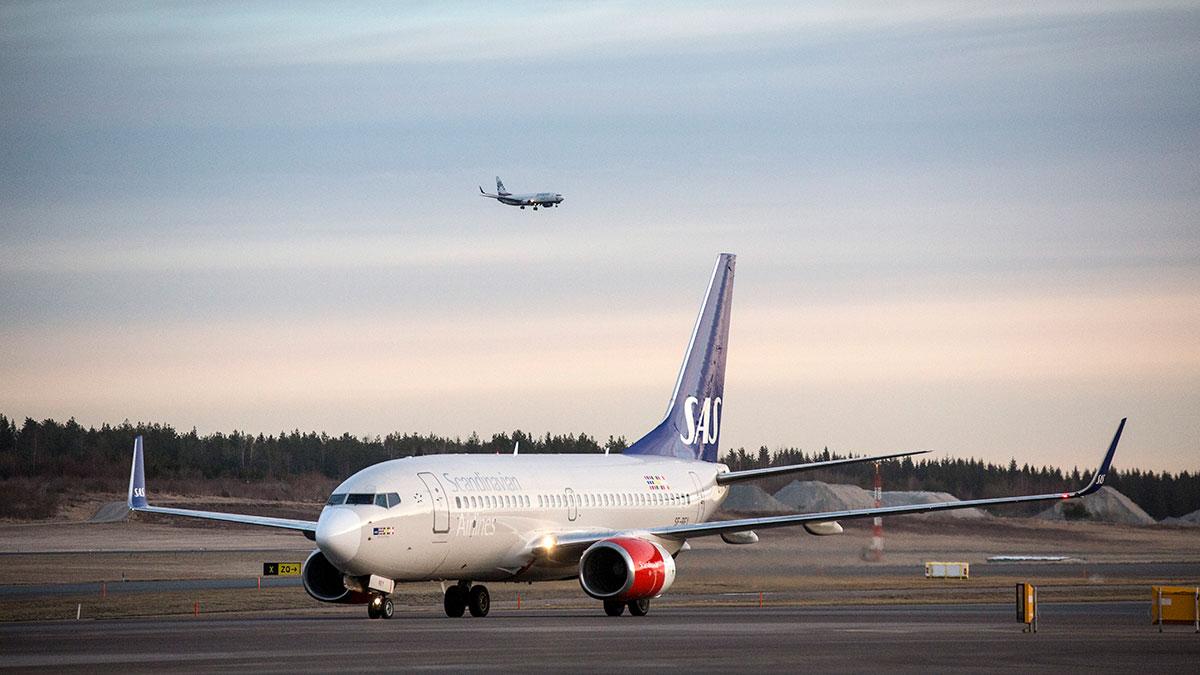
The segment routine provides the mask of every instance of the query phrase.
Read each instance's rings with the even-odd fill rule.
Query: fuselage
[[[562,195],[557,193],[547,192],[543,193],[519,194],[500,194],[494,198],[506,205],[523,206],[542,206],[555,205],[563,201]]]
[[[528,581],[574,577],[578,572],[574,560],[533,562],[529,546],[550,533],[632,530],[707,520],[726,496],[727,488],[716,485],[715,476],[728,468],[706,461],[650,456],[600,455],[529,455],[449,455],[410,457],[381,463],[359,471],[336,488],[320,516],[316,536],[318,546],[332,563],[351,576],[373,574],[399,581],[470,579]],[[673,555],[682,543],[663,542]]]

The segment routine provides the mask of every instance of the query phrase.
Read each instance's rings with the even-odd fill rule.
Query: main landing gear
[[[623,614],[626,608],[628,608],[631,616],[644,616],[648,613],[651,601],[647,598],[637,600],[631,600],[626,602],[614,600],[605,600],[603,604],[606,615],[615,617]]]
[[[388,597],[378,595],[374,595],[367,608],[368,612],[368,617],[372,619],[378,619],[380,618],[389,619],[393,618],[395,609],[393,601]]]
[[[490,610],[490,595],[486,587],[482,585],[473,586],[468,582],[461,582],[446,589],[444,599],[444,609],[447,616],[455,618],[462,617],[467,609],[473,617],[486,617]]]

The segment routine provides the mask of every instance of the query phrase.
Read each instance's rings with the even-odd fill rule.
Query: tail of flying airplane
[[[624,451],[624,454],[670,456],[714,462],[718,460],[720,424],[723,414],[723,390],[736,255],[720,253],[689,344],[666,415],[660,424]]]
[[[506,196],[510,194],[506,189],[502,181],[498,175],[496,178],[496,185],[498,194],[502,196]]]

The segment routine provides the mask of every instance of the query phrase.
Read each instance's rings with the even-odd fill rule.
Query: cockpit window
[[[382,493],[374,495],[374,505],[387,508],[392,508],[400,503],[400,499],[397,493]]]
[[[347,496],[345,503],[348,505],[369,505],[374,503],[375,495],[368,493],[352,493]]]
[[[346,493],[336,493],[335,494],[331,494],[326,504],[330,506],[335,505],[340,505],[346,502]]]

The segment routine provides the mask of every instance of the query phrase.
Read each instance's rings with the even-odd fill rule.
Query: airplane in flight
[[[1067,492],[710,521],[734,483],[856,462],[871,462],[918,453],[910,452],[736,471],[718,462],[718,444],[724,415],[723,392],[735,264],[733,254],[719,255],[663,420],[621,454],[583,455],[512,454],[508,455],[425,455],[386,461],[358,471],[335,488],[315,521],[150,506],[144,475],[142,437],[135,438],[127,503],[132,511],[226,521],[297,531],[317,544],[302,566],[302,585],[311,597],[327,603],[365,603],[370,618],[392,618],[395,609],[391,595],[399,582],[442,582],[444,612],[452,617],[488,615],[491,595],[483,582],[524,582],[577,579],[584,594],[601,602],[608,616],[647,614],[651,600],[666,592],[676,577],[675,557],[687,550],[690,538],[718,536],[731,545],[757,543],[757,530],[797,526],[816,536],[843,532],[837,521],[1046,500],[1069,500],[1091,494],[1103,485],[1126,421],[1122,419],[1093,479],[1081,489]]]
[[[486,193],[480,185],[479,189],[482,196],[494,199],[503,204],[517,206],[523,210],[528,206],[532,206],[533,210],[538,210],[539,206],[548,208],[552,206],[557,207],[563,200],[563,196],[558,193],[547,192],[524,194],[514,194],[507,192],[502,180],[497,175],[496,180],[497,194]]]

